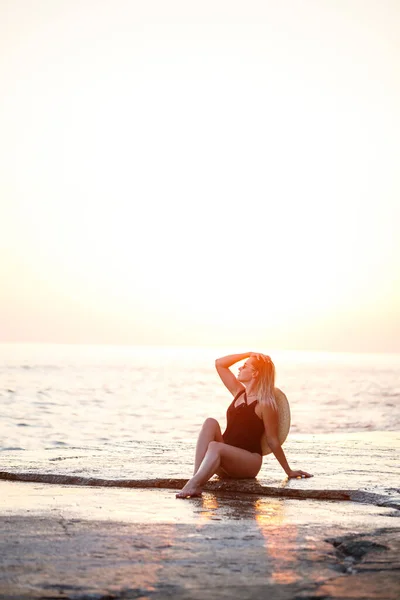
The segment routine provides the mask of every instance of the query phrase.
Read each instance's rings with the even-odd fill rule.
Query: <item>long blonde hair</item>
[[[255,386],[255,391],[261,405],[268,406],[277,411],[277,405],[275,397],[275,366],[270,357],[264,355],[258,358],[253,358],[252,366],[258,373],[258,375]]]

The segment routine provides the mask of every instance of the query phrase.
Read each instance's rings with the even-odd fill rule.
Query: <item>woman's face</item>
[[[252,360],[254,359],[250,358],[240,367],[239,366],[238,375],[238,380],[243,383],[250,382],[255,376],[255,370],[253,366]]]

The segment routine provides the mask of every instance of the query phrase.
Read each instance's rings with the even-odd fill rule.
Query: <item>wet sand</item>
[[[0,524],[0,597],[4,599],[51,598],[91,599],[96,598],[251,598],[268,597],[280,599],[305,598],[344,598],[397,600],[400,593],[400,527],[398,510],[350,502],[272,498],[253,494],[205,493],[201,499],[177,500],[173,491],[152,489],[91,488],[1,481]]]

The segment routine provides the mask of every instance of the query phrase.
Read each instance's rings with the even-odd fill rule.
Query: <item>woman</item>
[[[210,418],[206,419],[201,430],[197,443],[193,476],[175,497],[180,498],[195,497],[201,495],[203,485],[215,474],[236,478],[254,478],[260,471],[262,464],[261,438],[264,432],[269,446],[289,478],[308,477],[313,476],[305,471],[291,470],[278,438],[278,415],[275,397],[275,367],[269,356],[255,353],[244,353],[227,356],[216,360],[216,369],[222,381],[235,398],[227,410],[227,428],[223,435],[217,420]],[[238,377],[233,374],[229,367],[243,359],[248,359],[243,366],[239,368]]]

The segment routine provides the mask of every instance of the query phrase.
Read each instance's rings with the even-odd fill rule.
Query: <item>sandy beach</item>
[[[32,469],[24,475],[32,481],[2,481],[0,485],[1,559],[0,594],[2,598],[69,598],[79,600],[90,598],[247,598],[272,597],[280,599],[321,598],[397,600],[400,593],[399,563],[400,541],[397,456],[399,435],[387,433],[338,436],[327,443],[330,436],[294,437],[287,445],[288,454],[295,453],[299,461],[305,460],[315,475],[312,479],[287,481],[268,457],[258,480],[235,481],[212,480],[207,486],[202,498],[189,501],[176,500],[175,493],[182,483],[176,464],[153,452],[153,461],[137,463],[121,482],[111,477],[80,480],[80,485],[44,483]],[[57,466],[58,477],[73,478],[73,466],[65,459],[64,475]],[[51,462],[41,465],[42,476],[51,477]],[[191,464],[188,456],[187,464],[180,467],[183,472]]]
[[[320,598],[397,599],[400,589],[399,574],[400,528],[396,526],[398,513],[390,509],[349,502],[276,499],[251,494],[205,493],[203,498],[188,502],[176,500],[172,491],[72,487],[27,483],[1,482],[2,498],[7,497],[8,510],[2,500],[0,594],[3,599],[30,598],[69,598],[82,600],[88,598],[245,598],[272,597],[281,599],[302,598]]]

